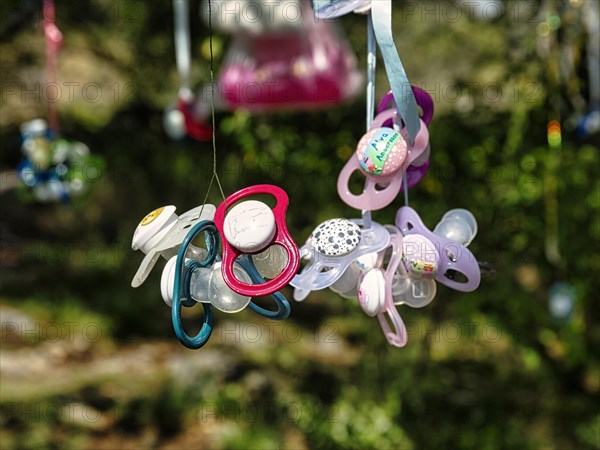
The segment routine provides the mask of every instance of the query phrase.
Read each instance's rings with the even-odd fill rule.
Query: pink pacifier
[[[465,292],[475,291],[480,283],[481,273],[476,258],[466,247],[472,240],[477,232],[477,225],[475,219],[471,213],[464,209],[452,210],[445,214],[441,222],[436,226],[435,233],[430,231],[423,223],[416,211],[408,206],[404,206],[399,209],[396,216],[396,225],[406,237],[411,236],[418,236],[410,239],[412,255],[405,256],[406,268],[414,277],[429,278],[433,277],[439,282],[454,289]],[[436,259],[434,252],[438,254]]]
[[[350,206],[362,210],[378,210],[387,206],[396,198],[402,187],[403,175],[409,165],[413,163],[427,151],[429,146],[429,136],[427,127],[421,119],[421,127],[413,146],[409,146],[403,135],[405,130],[400,132],[388,127],[379,127],[383,122],[380,118],[360,140],[355,153],[345,165],[339,175],[337,185],[338,193],[342,200]],[[363,193],[355,196],[349,189],[349,181],[351,176],[357,170],[364,174],[366,181]],[[391,111],[384,114],[395,114],[395,111]]]
[[[402,180],[402,168],[408,152],[408,144],[400,133],[391,128],[382,127],[369,130],[360,140],[355,153],[346,164],[340,173],[337,185],[338,193],[344,202],[353,207],[360,210],[377,210],[383,208],[393,201],[400,191]],[[357,196],[352,194],[348,186],[351,175],[356,171],[362,172],[366,178],[366,183],[363,193]],[[386,187],[378,190],[377,185]]]
[[[278,291],[290,282],[298,270],[300,259],[298,248],[288,232],[285,220],[285,214],[289,202],[288,197],[284,190],[276,186],[266,184],[247,187],[231,195],[217,208],[214,219],[215,225],[223,239],[223,247],[222,272],[225,283],[236,293],[251,297],[268,296]],[[243,254],[253,255],[266,252],[275,245],[281,246],[287,254],[287,260],[281,258],[277,260],[287,262],[280,273],[272,279],[262,284],[252,284],[241,281],[235,276],[234,269],[235,260]],[[243,201],[232,207],[236,203],[247,197],[260,194],[270,194],[277,200],[276,206],[272,209],[264,203],[254,200]]]
[[[385,252],[380,253],[375,267],[365,272],[361,277],[359,282],[358,301],[364,312],[371,317],[377,316],[381,327],[389,343],[397,347],[404,347],[407,342],[407,333],[405,325],[396,308],[393,301],[392,291],[394,275],[401,264],[402,256],[402,238],[400,234],[390,234],[390,245],[392,249],[392,254],[386,269],[383,269]],[[394,332],[390,326],[390,321],[393,326]]]

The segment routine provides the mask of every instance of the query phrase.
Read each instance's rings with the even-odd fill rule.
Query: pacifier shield
[[[386,176],[394,173],[399,170],[404,162],[408,152],[408,146],[402,135],[391,128],[384,127],[371,130],[364,135],[359,142],[357,147],[356,156],[358,158],[360,167],[364,173],[379,176]]]
[[[249,200],[240,203],[233,207],[227,214],[224,219],[223,232],[229,244],[241,251],[247,253],[253,253],[262,250],[270,244],[274,237],[277,229],[274,215],[272,210],[265,203],[254,200]]]
[[[313,232],[309,238],[313,243],[318,252],[326,256],[338,256],[346,254],[352,251],[358,246],[361,236],[361,231],[358,225],[346,219],[337,218],[326,221],[319,225]]]

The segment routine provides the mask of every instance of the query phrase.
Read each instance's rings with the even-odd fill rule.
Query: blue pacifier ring
[[[273,320],[283,320],[289,317],[291,310],[288,300],[278,291],[271,295],[277,306],[277,311],[268,310],[259,306],[252,301],[248,305],[249,308],[256,313],[266,318]],[[253,283],[265,283],[265,281],[256,268],[250,255],[245,255],[236,261],[249,275]]]
[[[220,238],[217,230],[213,222],[205,220],[200,222],[194,226],[186,236],[179,249],[175,266],[174,287],[172,302],[172,322],[175,333],[182,344],[191,349],[198,349],[205,345],[209,338],[212,332],[214,320],[212,312],[212,308],[210,304],[202,303],[204,310],[204,322],[199,332],[194,337],[190,337],[184,330],[181,321],[181,310],[183,305],[187,306],[191,305],[189,293],[189,278],[195,269],[202,267],[204,268],[212,266],[217,256],[220,242]],[[182,287],[186,297],[183,303],[181,299],[182,281],[182,273],[185,262],[185,254],[189,246],[196,236],[201,232],[205,232],[208,254],[207,258],[201,262],[193,262],[188,266],[191,268],[184,277],[184,281],[188,280],[187,287]]]

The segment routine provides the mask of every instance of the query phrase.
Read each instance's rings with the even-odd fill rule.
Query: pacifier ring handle
[[[279,291],[271,295],[277,307],[276,311],[269,310],[261,307],[252,300],[248,305],[249,308],[256,313],[266,318],[273,320],[283,320],[289,317],[291,310],[288,300]],[[247,255],[247,256],[240,258],[237,262],[248,274],[254,283],[265,283],[265,281],[256,268],[251,256]]]
[[[186,306],[190,303],[188,298],[182,301],[181,298],[183,293],[189,293],[189,289],[183,287],[187,277],[182,280],[182,270],[185,263],[185,256],[187,249],[197,235],[205,231],[207,238],[207,246],[208,254],[205,260],[192,265],[192,269],[189,274],[199,267],[207,267],[212,266],[218,254],[219,242],[220,238],[214,223],[212,221],[204,220],[195,225],[186,236],[179,249],[175,265],[174,286],[172,302],[172,322],[175,333],[182,344],[191,349],[198,349],[206,344],[212,332],[214,321],[211,304],[201,303],[204,310],[204,321],[201,328],[197,334],[192,337],[187,334],[183,328],[181,320],[181,314],[182,306]]]
[[[233,265],[239,256],[246,254],[231,245],[225,238],[222,242],[223,250],[223,257],[222,272],[225,283],[235,292],[239,294],[254,297],[271,295],[283,288],[294,276],[299,268],[300,260],[299,250],[289,234],[285,225],[285,215],[289,202],[289,198],[284,190],[274,185],[263,184],[246,187],[228,197],[217,209],[214,220],[215,225],[220,234],[225,237],[224,228],[225,217],[228,207],[245,198],[252,195],[267,194],[275,197],[277,203],[272,210],[275,220],[276,228],[275,235],[267,245],[258,251],[249,254],[259,253],[273,245],[281,245],[285,250],[288,257],[288,265],[277,277],[265,283],[253,285],[242,282],[235,277]]]
[[[394,303],[392,294],[393,278],[396,271],[401,263],[402,255],[402,237],[398,234],[394,234],[390,236],[390,245],[392,246],[393,252],[390,260],[384,274],[385,284],[385,296],[384,309],[377,314],[378,320],[386,338],[390,344],[396,347],[403,347],[407,344],[408,338],[406,327]],[[387,314],[394,328],[393,332],[390,326],[388,320],[385,316]]]
[[[345,164],[338,178],[337,185],[338,194],[345,203],[354,208],[360,210],[368,210],[373,211],[382,209],[389,205],[397,196],[401,189],[403,176],[397,173],[386,176],[382,176],[375,180],[371,177],[366,176],[360,169],[360,164],[354,153],[349,161]],[[358,195],[353,194],[350,190],[349,185],[350,178],[354,172],[359,172],[365,176],[365,185],[362,193]],[[384,183],[389,183],[385,188],[378,190],[377,185]]]

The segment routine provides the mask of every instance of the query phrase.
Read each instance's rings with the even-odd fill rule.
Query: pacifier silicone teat
[[[331,286],[342,277],[347,268],[361,257],[371,253],[377,253],[389,245],[389,234],[385,228],[376,222],[372,222],[370,227],[366,228],[362,219],[330,219],[319,225],[310,236],[300,250],[302,257],[309,261],[300,273],[293,278],[290,283],[294,288],[294,299],[302,302],[313,290],[320,290]]]
[[[439,236],[448,238],[467,247],[475,237],[478,230],[477,221],[471,212],[465,209],[452,209],[444,214],[441,220],[436,226],[433,231],[433,233]]]
[[[215,211],[214,205],[207,204],[194,208],[178,217],[175,213],[176,208],[171,205],[156,209],[144,217],[135,230],[132,242],[132,249],[142,251],[146,255],[134,277],[131,284],[134,288],[140,286],[146,279],[153,267],[161,256],[168,259],[177,254],[178,249],[193,225],[200,221],[213,219]]]
[[[480,285],[481,274],[477,261],[473,254],[462,244],[446,237],[435,234],[428,229],[423,223],[416,211],[408,206],[404,206],[399,209],[396,216],[396,225],[405,236],[418,234],[423,236],[433,243],[439,255],[439,264],[435,279],[439,282],[459,291],[468,292],[474,291]]]
[[[216,226],[223,238],[223,255],[222,268],[224,281],[231,289],[239,294],[253,297],[270,295],[278,291],[291,280],[297,271],[300,259],[298,249],[287,229],[285,221],[285,214],[288,204],[288,197],[284,190],[276,186],[270,185],[256,185],[240,190],[226,199],[217,209],[214,220]],[[235,260],[243,254],[257,254],[275,245],[283,247],[287,254],[288,263],[281,273],[272,279],[262,284],[253,285],[237,279],[234,274],[233,267]],[[272,210],[264,203],[253,200],[236,203],[247,197],[260,194],[269,194],[276,198],[277,204]]]
[[[217,309],[223,312],[230,313],[236,313],[246,308],[252,299],[247,296],[243,296],[232,291],[224,282],[221,272],[221,262],[216,262],[209,268],[205,268],[197,267],[189,276],[189,290],[191,298],[200,303],[209,303]],[[161,277],[161,292],[163,299],[168,306],[171,306],[172,301],[175,271],[176,256],[174,256],[166,264]],[[242,268],[236,265],[234,269],[237,277],[247,283],[251,283],[252,279]],[[187,266],[184,271],[192,270]],[[183,274],[185,280],[187,274]]]
[[[377,259],[377,253],[370,253],[358,258],[348,266],[339,279],[329,287],[334,292],[345,298],[357,298],[358,294],[358,286],[361,275],[375,266]]]

